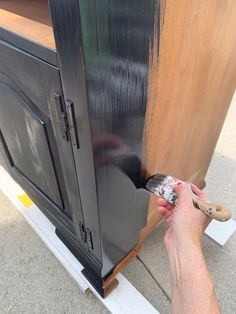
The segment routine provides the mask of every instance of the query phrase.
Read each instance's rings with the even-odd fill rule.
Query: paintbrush
[[[143,188],[152,193],[158,196],[163,198],[171,204],[175,205],[178,200],[177,195],[174,189],[174,186],[181,183],[187,186],[191,189],[191,187],[189,184],[174,177],[162,174],[156,174],[148,178],[143,185],[142,179],[140,175],[141,171],[141,162],[139,158],[133,153],[129,152],[128,147],[123,145],[119,149],[111,150],[105,150],[107,155],[109,157],[113,164],[117,166],[122,172],[126,174],[136,187],[138,189]],[[230,210],[226,208],[220,204],[214,203],[207,200],[200,200],[192,190],[192,197],[194,206],[202,211],[207,215],[212,218],[219,221],[226,221],[231,218]]]
[[[210,217],[219,221],[226,221],[231,218],[230,210],[226,208],[220,204],[214,203],[207,200],[200,200],[192,190],[189,184],[178,179],[174,177],[162,174],[155,174],[146,180],[145,185],[144,183],[144,188],[150,192],[164,199],[169,203],[175,205],[178,200],[177,194],[174,189],[175,185],[181,183],[187,186],[191,189],[192,193],[192,198],[194,206],[199,209],[203,212]]]

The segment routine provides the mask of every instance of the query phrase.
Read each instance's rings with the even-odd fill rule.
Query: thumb
[[[188,206],[192,205],[192,194],[191,190],[187,185],[183,184],[179,184],[175,186],[174,189],[175,190],[177,194],[178,200],[177,204],[180,206]]]

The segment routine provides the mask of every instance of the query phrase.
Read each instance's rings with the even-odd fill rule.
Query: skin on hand
[[[210,218],[200,210],[195,208],[192,201],[192,191],[185,185],[181,184],[174,187],[178,197],[178,203],[174,206],[163,199],[158,199],[158,211],[165,219],[169,226],[164,238],[164,242],[166,246],[169,260],[171,283],[171,294],[172,314],[220,314],[220,309],[214,289],[214,284],[208,270],[201,248],[201,243],[202,235],[205,229],[210,222]],[[194,185],[190,184],[193,191],[200,199],[205,200],[206,198],[205,194]]]
[[[165,236],[164,241],[165,245],[169,248],[172,246],[178,247],[187,243],[193,243],[196,247],[201,247],[201,241],[202,235],[205,229],[209,223],[211,219],[200,210],[195,208],[192,201],[192,192],[187,186],[182,184],[179,184],[174,187],[178,197],[178,201],[176,205],[169,204],[167,201],[161,198],[158,199],[158,206],[157,210],[165,219],[169,226]],[[193,191],[200,199],[205,200],[206,196],[204,192],[199,189],[198,187],[191,183],[189,183]]]

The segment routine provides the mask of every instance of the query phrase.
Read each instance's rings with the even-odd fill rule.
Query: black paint
[[[0,39],[1,39],[23,50],[24,51],[29,53],[36,57],[49,63],[53,65],[58,66],[57,55],[55,50],[26,39],[26,38],[15,33],[9,31],[1,27],[0,28]]]
[[[80,10],[87,90],[87,101],[92,134],[93,152],[99,216],[100,220],[100,230],[103,241],[103,259],[107,264],[103,271],[106,275],[106,267],[114,265],[134,246],[138,239],[138,232],[146,223],[147,196],[141,191],[136,191],[136,185],[140,186],[141,176],[141,166],[140,162],[147,97],[149,51],[152,36],[154,13],[154,6],[153,1],[120,1],[110,0],[92,1],[80,0]]]
[[[55,217],[59,224],[70,230],[74,234],[80,235],[78,227],[79,219],[83,220],[83,216],[74,168],[74,162],[70,143],[63,140],[61,135],[54,96],[54,91],[62,94],[60,78],[58,69],[0,40],[0,123],[2,151],[5,156],[6,164],[12,176],[20,183],[42,210],[46,211],[47,215]]]
[[[0,47],[0,71],[13,82],[15,98],[8,107],[5,103],[10,96],[1,90],[2,102],[0,108],[2,117],[0,137],[2,144],[2,150],[11,173],[30,195],[56,226],[58,235],[86,267],[86,276],[92,280],[96,287],[101,286],[103,280],[121,259],[125,257],[138,241],[140,230],[146,225],[148,194],[140,188],[142,184],[141,167],[142,145],[147,99],[149,60],[154,31],[154,23],[159,23],[159,16],[154,16],[158,12],[155,1],[127,0],[66,0],[49,0],[56,43],[56,52],[45,50],[39,45],[13,34],[0,32],[0,36],[12,46],[3,41]],[[20,156],[20,147],[17,151],[16,139],[13,135],[13,123],[16,123],[15,133],[19,135],[20,143],[24,150],[24,154]],[[27,97],[26,104],[19,103],[19,93]],[[37,134],[29,134],[27,127],[38,128]],[[33,162],[32,149],[37,152],[37,163]],[[19,119],[14,118],[16,112]],[[22,132],[19,125],[23,126]]]

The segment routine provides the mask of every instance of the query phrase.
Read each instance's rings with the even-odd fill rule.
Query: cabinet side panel
[[[235,44],[236,30],[235,26],[236,14],[236,4],[234,0],[223,1],[218,0],[200,1],[180,0],[176,6],[176,1],[172,0],[162,1],[160,47],[158,59],[157,52],[153,49],[151,56],[151,64],[149,69],[148,99],[145,130],[145,154],[144,163],[149,173],[155,173],[159,172],[166,173],[200,184],[203,182],[234,91],[236,84],[236,48]],[[149,223],[145,232],[148,233],[153,225],[160,219],[155,212],[156,202],[152,200],[149,209]]]
[[[142,143],[146,109],[148,80],[149,50],[152,41],[153,33],[154,17],[159,22],[159,3],[151,0],[144,1],[138,0],[129,0],[113,1],[80,0],[80,10],[86,77],[89,115],[92,135],[93,154],[96,179],[99,216],[102,240],[103,258],[103,275],[131,250],[139,239],[139,231],[146,223],[147,208],[149,195],[145,192],[137,189],[142,179],[141,169]]]

